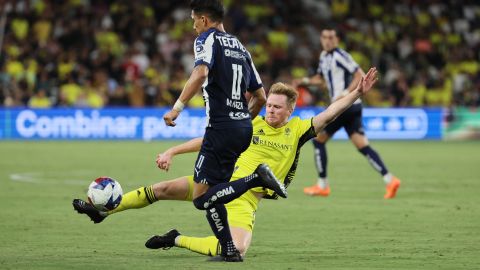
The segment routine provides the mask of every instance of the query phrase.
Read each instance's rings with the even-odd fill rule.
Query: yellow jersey
[[[285,125],[279,128],[271,127],[261,116],[257,116],[252,122],[253,126],[253,136],[249,148],[241,154],[235,165],[235,170],[232,176],[232,181],[249,175],[253,173],[259,164],[264,163],[268,164],[277,178],[287,186],[289,185],[293,178],[297,167],[300,150],[304,143],[316,136],[312,122],[312,118],[303,120],[298,117],[294,117]],[[265,193],[264,198],[268,198],[273,199],[278,197],[273,191],[255,187],[252,191]]]

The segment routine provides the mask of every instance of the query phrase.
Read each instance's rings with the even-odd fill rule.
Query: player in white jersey
[[[313,141],[314,145],[314,157],[319,177],[317,183],[310,187],[304,189],[304,194],[315,196],[327,196],[331,193],[327,177],[327,156],[325,144],[342,126],[346,131],[350,139],[357,149],[361,153],[365,156],[375,170],[377,170],[383,177],[386,187],[385,199],[395,198],[396,192],[400,185],[400,180],[389,172],[377,152],[370,146],[367,138],[364,132],[362,122],[362,106],[361,101],[359,98],[353,105],[333,122],[328,125]],[[347,52],[338,47],[338,39],[336,30],[329,28],[325,28],[321,33],[320,39],[323,49],[320,55],[319,63],[316,75],[310,78],[303,78],[301,82],[306,85],[315,84],[327,89],[332,102],[340,99],[353,90],[360,80],[364,73],[359,66]]]

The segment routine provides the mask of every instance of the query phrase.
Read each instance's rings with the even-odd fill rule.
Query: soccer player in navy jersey
[[[327,154],[325,144],[342,126],[346,131],[350,139],[360,153],[364,155],[371,164],[373,168],[381,174],[384,180],[386,191],[384,195],[385,200],[394,198],[401,183],[399,179],[390,173],[378,153],[371,147],[363,129],[362,120],[362,106],[361,101],[359,98],[353,105],[340,116],[326,127],[313,141],[314,147],[315,161],[319,177],[317,183],[310,187],[304,189],[304,194],[315,196],[328,196],[330,193],[330,188],[327,179]],[[320,85],[328,89],[329,96],[332,102],[342,98],[350,92],[354,90],[364,73],[357,63],[353,59],[350,54],[338,47],[338,39],[336,30],[331,27],[327,27],[322,30],[320,39],[323,49],[320,56],[317,74],[311,78],[303,78],[302,84],[315,84]]]
[[[226,33],[222,22],[224,15],[223,4],[218,0],[192,0],[190,4],[192,11],[193,27],[199,35],[196,39],[194,45],[195,59],[195,67],[180,96],[171,110],[164,115],[165,123],[169,126],[176,126],[175,120],[181,112],[186,104],[201,87],[205,101],[208,122],[202,146],[196,161],[194,171],[194,178],[193,203],[197,209],[206,210],[209,223],[222,248],[222,253],[218,259],[229,261],[242,261],[242,257],[236,248],[232,240],[227,219],[227,212],[224,205],[254,187],[263,187],[273,190],[283,197],[287,196],[285,186],[279,182],[266,164],[259,165],[253,174],[233,182],[229,182],[233,172],[235,163],[240,154],[247,149],[252,138],[252,119],[256,117],[266,101],[265,92],[260,78],[256,70],[250,54],[235,36]],[[247,90],[252,97],[248,105],[245,96]]]

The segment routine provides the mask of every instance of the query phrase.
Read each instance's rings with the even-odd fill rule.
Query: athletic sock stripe
[[[153,202],[151,199],[151,198],[148,192],[150,190],[146,187],[144,187],[144,190],[146,197],[150,204],[154,203]]]
[[[153,202],[157,201],[156,197],[153,190],[153,186],[149,186],[148,188],[147,186],[147,190],[149,191],[150,196],[150,200]]]

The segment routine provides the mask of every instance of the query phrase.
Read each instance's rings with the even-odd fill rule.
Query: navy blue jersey
[[[212,28],[201,34],[195,41],[194,47],[195,55],[195,67],[199,65],[206,65],[209,69],[209,73],[208,78],[203,85],[203,94],[206,104],[206,110],[209,127],[218,128],[247,127],[251,127],[251,120],[245,95],[245,91],[254,91],[262,87],[262,82],[255,68],[249,53],[236,37],[227,33]]]

